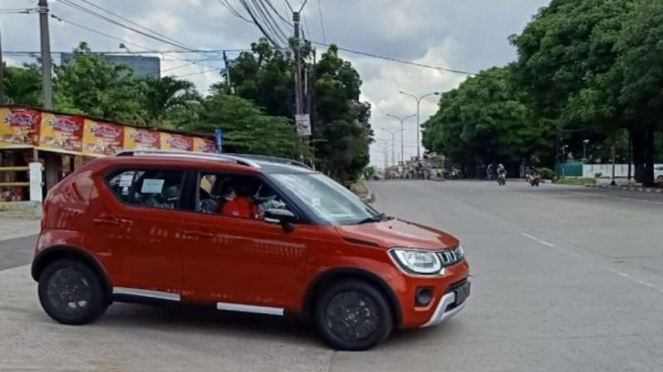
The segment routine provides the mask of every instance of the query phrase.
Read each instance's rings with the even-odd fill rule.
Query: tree
[[[370,116],[370,104],[359,101],[361,82],[358,72],[349,63],[338,56],[338,49],[332,45],[316,65],[312,67],[309,57],[313,54],[310,45],[306,44],[302,49],[303,58],[309,62],[305,63],[305,71],[314,71],[311,86],[315,92],[312,110],[313,134],[311,142],[315,149],[315,158],[319,168],[341,181],[354,180],[360,176],[362,170],[369,162],[368,146],[371,141],[372,133],[369,122]],[[265,39],[253,44],[250,52],[242,52],[223,74],[229,75],[234,93],[265,108],[265,114],[290,118],[294,117],[294,61],[291,53],[273,48]],[[228,88],[222,84],[218,84],[213,87],[217,90],[229,93]]]
[[[148,77],[141,80],[141,88],[140,103],[145,112],[145,120],[149,125],[158,127],[164,125],[164,120],[169,113],[176,109],[184,107],[188,105],[194,105],[200,100],[200,96],[195,90],[193,83],[185,80],[181,80],[168,76],[162,78],[154,77]]]
[[[471,175],[477,167],[485,164],[501,162],[515,164],[549,161],[553,152],[552,141],[554,130],[551,122],[534,118],[524,96],[513,86],[511,66],[499,68],[492,68],[466,80],[456,89],[442,95],[438,112],[424,125],[424,145],[431,150],[442,153],[455,162],[463,165]]]
[[[41,95],[42,91],[40,67],[34,63],[25,64],[21,67],[4,67],[5,79],[4,83],[7,103],[14,104],[20,104],[32,106],[41,106],[42,99]]]
[[[216,128],[222,128],[224,133],[224,151],[231,152],[279,156],[293,158],[298,158],[303,155],[309,156],[310,154],[302,141],[297,136],[293,125],[285,118],[265,115],[261,109],[251,102],[239,97],[226,94],[217,90],[212,94],[204,99],[197,115],[198,120],[182,123],[179,127],[186,130],[211,136]]]
[[[145,124],[144,118],[145,114],[141,106],[138,81],[132,75],[130,66],[110,64],[103,61],[96,55],[91,52],[86,43],[82,42],[79,47],[74,50],[74,61],[69,65],[55,66],[54,101],[55,109],[72,113],[84,114],[105,119],[138,124]]]

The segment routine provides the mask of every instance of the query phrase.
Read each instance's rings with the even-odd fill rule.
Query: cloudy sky
[[[336,43],[342,47],[415,62],[467,71],[475,71],[510,62],[515,58],[515,51],[506,40],[509,35],[520,32],[536,11],[550,0],[309,0],[304,11],[303,29],[309,39]],[[95,4],[196,49],[243,49],[262,35],[258,29],[233,15],[221,4],[222,0],[67,0],[98,12],[90,3]],[[401,125],[386,114],[404,117],[417,112],[414,99],[397,93],[402,90],[418,96],[437,91],[443,92],[452,89],[465,79],[464,75],[400,64],[384,60],[343,53],[343,57],[349,59],[360,73],[363,81],[363,98],[373,106],[372,122],[378,141],[371,149],[372,164],[384,165],[384,149],[386,145],[391,162],[391,135],[382,130],[398,129]],[[39,51],[38,14],[4,14],[1,9],[34,8],[37,0],[0,0],[0,26],[4,51]],[[51,13],[66,21],[76,23],[125,41],[131,51],[146,50],[168,51],[176,48],[93,17],[62,2],[51,0]],[[211,60],[195,65],[181,59],[201,59],[205,57],[194,54],[187,55],[164,53],[162,67],[166,74],[181,76],[194,82],[201,92],[205,92],[212,82],[219,80],[219,74],[213,67],[223,67],[223,62]],[[118,41],[51,18],[51,42],[53,51],[69,51],[81,41],[87,41],[94,51],[120,51]],[[406,159],[416,153],[416,118],[405,123],[404,146]],[[437,97],[429,97],[421,103],[421,122],[437,110]],[[28,60],[27,56],[7,55],[8,63],[17,64]],[[286,14],[285,0],[271,0],[278,10]],[[396,134],[396,157],[400,161],[400,134]],[[244,15],[238,0],[226,0]],[[293,7],[298,7],[303,0],[289,0]],[[238,53],[229,53],[231,59]]]

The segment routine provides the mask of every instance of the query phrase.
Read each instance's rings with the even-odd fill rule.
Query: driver
[[[224,204],[221,210],[222,216],[250,219],[260,219],[260,212],[258,207],[249,196],[241,196],[237,194],[235,186],[232,182],[224,186],[222,195],[223,195]]]

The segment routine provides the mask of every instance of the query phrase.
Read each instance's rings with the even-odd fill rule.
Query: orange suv
[[[98,318],[112,302],[179,302],[214,306],[219,310],[282,316],[288,314],[302,315],[313,321],[327,342],[338,349],[359,350],[370,348],[386,338],[393,329],[434,326],[461,311],[469,294],[468,267],[460,242],[450,235],[425,226],[385,216],[369,206],[338,183],[300,163],[291,160],[250,155],[202,154],[154,151],[124,151],[115,156],[100,158],[85,165],[51,189],[45,202],[41,229],[32,266],[32,276],[38,283],[39,302],[50,317],[64,324],[85,324]]]

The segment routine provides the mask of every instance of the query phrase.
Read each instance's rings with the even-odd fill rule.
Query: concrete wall
[[[584,164],[583,167],[583,177],[594,178],[596,173],[602,173],[602,177],[612,177],[612,164]],[[628,177],[628,164],[615,164],[615,177]],[[633,165],[631,168],[631,175],[633,175],[635,171]],[[658,164],[655,166],[659,166],[662,164]]]

